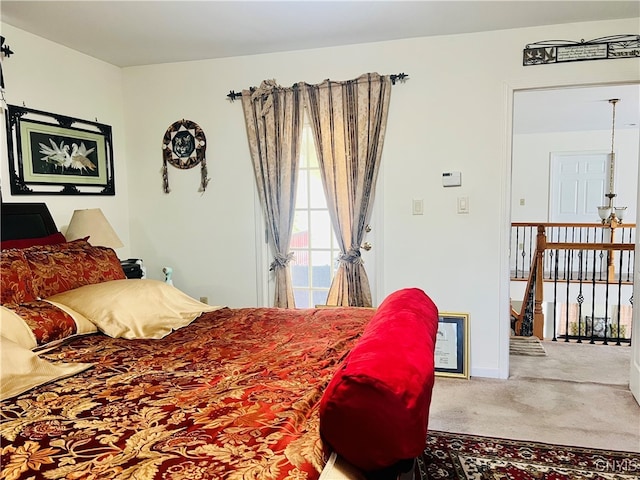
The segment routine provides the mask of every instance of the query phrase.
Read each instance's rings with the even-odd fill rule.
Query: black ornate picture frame
[[[13,105],[8,105],[6,120],[8,153],[11,193],[15,195],[115,195],[114,176],[114,169],[111,126],[95,122]]]

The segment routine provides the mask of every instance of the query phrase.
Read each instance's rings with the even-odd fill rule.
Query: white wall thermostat
[[[446,172],[442,174],[442,181],[444,187],[448,187],[461,186],[461,172]]]

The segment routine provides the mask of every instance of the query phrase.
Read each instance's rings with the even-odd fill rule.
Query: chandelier
[[[609,155],[610,164],[609,179],[609,193],[605,194],[608,199],[608,205],[598,207],[598,214],[603,225],[616,226],[622,222],[627,207],[617,207],[613,205],[613,199],[617,196],[614,192],[615,166],[615,153],[614,149],[615,131],[615,113],[616,105],[619,99],[610,99],[609,102],[612,106],[612,121],[611,144],[611,151]]]

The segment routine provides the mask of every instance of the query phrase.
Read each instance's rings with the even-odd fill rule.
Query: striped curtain
[[[255,91],[246,90],[242,91],[242,102],[250,150],[257,186],[274,258],[270,268],[275,274],[275,292],[274,307],[294,308],[295,304],[289,263],[294,255],[288,251],[289,247],[295,210],[295,202],[300,144],[303,124],[302,119],[302,96],[297,86],[290,88],[283,88],[276,84],[274,80],[266,80]]]
[[[329,292],[327,305],[371,307],[372,303],[370,285],[361,257],[360,248],[371,213],[376,182],[384,141],[392,83],[390,77],[370,72],[350,81],[336,82],[328,80],[316,85],[298,84],[303,90],[305,103],[310,119],[331,220],[341,251],[338,268]]]

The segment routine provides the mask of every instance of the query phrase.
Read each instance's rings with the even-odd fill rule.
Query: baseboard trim
[[[640,364],[632,358],[630,369],[630,382],[629,386],[632,393],[637,403],[640,405]]]
[[[503,379],[508,377],[501,377],[499,369],[495,368],[496,369],[482,368],[474,368],[472,367],[470,372],[472,377],[481,377],[486,378]]]

